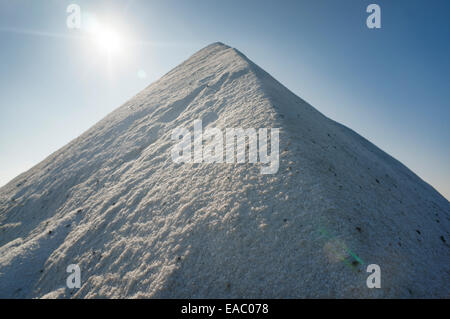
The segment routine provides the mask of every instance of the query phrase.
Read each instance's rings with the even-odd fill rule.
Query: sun
[[[116,55],[122,51],[124,44],[122,40],[121,34],[114,28],[110,25],[98,20],[96,16],[92,14],[86,14],[84,28],[87,32],[88,36],[91,41],[91,44],[98,49],[101,54],[106,54],[111,57],[112,55]]]
[[[122,48],[122,41],[120,35],[114,29],[102,26],[95,29],[92,34],[94,43],[98,48],[101,52],[107,53],[109,55],[116,54],[120,52]]]

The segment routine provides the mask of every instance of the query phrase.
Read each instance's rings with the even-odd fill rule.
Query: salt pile
[[[27,298],[255,298],[354,297],[358,298],[417,297],[450,297],[450,206],[447,200],[402,164],[351,130],[327,118],[287,89],[238,51],[221,43],[215,43],[203,49],[158,80],[76,139],[0,189],[0,297]],[[261,174],[262,163],[176,163],[171,159],[172,131],[182,126],[192,131],[193,120],[201,120],[204,128],[279,128],[279,167],[275,174]],[[374,263],[381,267],[382,288],[368,289],[366,266]],[[78,264],[81,271],[81,289],[66,288],[67,265]]]

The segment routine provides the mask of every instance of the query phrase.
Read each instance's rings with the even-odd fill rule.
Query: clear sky
[[[237,48],[295,93],[329,117],[351,128],[402,162],[449,199],[450,195],[450,1],[446,0],[311,0],[307,1],[205,0],[186,1],[112,0],[0,0],[0,185],[33,166],[83,132],[103,117],[201,48],[213,42],[220,41]],[[67,5],[77,3],[82,11],[82,30],[71,30],[66,27]],[[372,2],[381,6],[382,29],[368,29],[366,25],[366,8]],[[114,36],[102,45],[106,37],[93,39],[87,28],[88,21],[97,21]]]

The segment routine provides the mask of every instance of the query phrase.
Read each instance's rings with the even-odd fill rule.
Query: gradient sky
[[[224,1],[202,0],[189,1],[87,0],[0,0],[0,185],[33,166],[83,132],[113,110],[201,48],[213,42],[220,41],[237,48],[295,93],[329,117],[351,128],[403,163],[449,199],[450,195],[450,104],[450,0],[403,0],[390,1],[338,0],[282,1],[230,0]],[[117,29],[123,40],[122,52],[113,57],[109,66],[105,55],[92,42],[85,39],[83,30],[69,30],[66,26],[66,7],[72,3],[80,5],[84,15],[89,14]],[[366,28],[366,7],[371,3],[380,4],[382,12],[382,29],[373,30]]]

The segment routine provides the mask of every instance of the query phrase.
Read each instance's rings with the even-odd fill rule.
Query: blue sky
[[[79,135],[103,117],[201,48],[213,42],[220,41],[237,48],[290,89],[329,117],[353,129],[402,162],[445,196],[450,199],[450,107],[450,0],[366,1],[362,0],[258,1],[254,0],[226,1],[201,0],[189,1],[110,0],[106,1],[56,0],[0,0],[0,186],[26,170]],[[83,30],[68,30],[66,7],[72,3],[80,5],[84,18],[89,15],[115,29],[122,39],[121,51],[113,56],[110,64],[96,44],[83,38]],[[375,2],[381,6],[382,29],[373,30],[366,28],[366,6]]]

